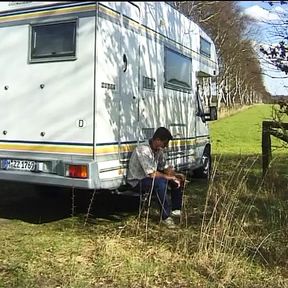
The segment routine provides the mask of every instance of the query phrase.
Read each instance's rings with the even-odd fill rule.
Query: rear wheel
[[[209,179],[211,174],[211,156],[210,151],[209,149],[205,149],[202,156],[201,161],[201,167],[198,168],[193,171],[193,175],[197,178],[205,179]]]

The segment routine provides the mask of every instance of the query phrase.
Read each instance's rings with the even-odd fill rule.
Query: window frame
[[[211,53],[212,43],[203,37],[201,35],[200,38],[200,54],[205,56],[209,58],[211,58]],[[203,48],[203,45],[201,45],[204,41],[205,44],[209,44],[209,52],[208,54],[205,50],[201,49]]]
[[[192,58],[189,57],[184,54],[179,52],[179,51],[169,48],[171,47],[164,46],[164,88],[180,91],[187,92],[191,92],[192,90]],[[167,50],[183,58],[190,60],[189,83],[188,82],[189,87],[175,84],[176,83],[172,83],[167,80],[167,68],[166,70],[167,64],[167,54],[166,52]]]
[[[205,115],[204,107],[202,99],[200,95],[200,91],[199,93],[200,88],[200,84],[199,81],[196,85],[196,93],[197,109],[196,116],[200,117],[203,123],[205,123],[206,122]]]
[[[78,19],[72,18],[74,19],[56,21],[50,22],[34,23],[29,25],[29,47],[28,51],[29,55],[29,63],[33,64],[34,63],[58,62],[65,61],[73,61],[77,59],[77,43]],[[68,23],[72,23],[74,26],[74,34],[73,32],[74,39],[72,39],[73,43],[73,55],[61,55],[57,56],[53,55],[49,56],[38,56],[32,55],[33,51],[33,45],[34,39],[35,39],[33,35],[34,29],[36,27],[47,26],[61,24],[65,24]],[[68,54],[67,51],[66,54]]]

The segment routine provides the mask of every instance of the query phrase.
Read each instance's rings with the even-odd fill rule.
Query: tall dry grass
[[[190,184],[185,188],[182,218],[178,222],[178,229],[170,230],[159,224],[160,217],[157,205],[153,199],[147,202],[146,210],[135,208],[135,213],[118,222],[88,221],[93,215],[93,203],[96,198],[93,191],[87,205],[87,212],[82,217],[75,215],[70,220],[66,219],[61,223],[50,223],[43,226],[28,225],[24,223],[18,223],[19,228],[14,224],[14,229],[2,227],[0,238],[3,247],[0,247],[0,287],[94,287],[167,287],[192,288],[231,287],[270,287],[288,287],[288,278],[284,271],[288,269],[287,235],[287,221],[288,209],[283,186],[278,185],[278,174],[271,171],[268,179],[262,179],[259,169],[254,167],[260,160],[256,157],[247,159],[241,158],[228,164],[226,158],[215,159],[211,179],[208,184],[200,180],[191,179]],[[72,192],[72,214],[76,213],[77,202]],[[21,247],[17,246],[21,237]]]
[[[202,194],[204,201],[202,207],[195,207],[193,195],[193,185],[188,186],[184,192],[184,203],[183,216],[179,223],[179,228],[173,231],[158,226],[158,214],[157,209],[149,206],[144,218],[139,216],[131,220],[118,236],[117,240],[112,239],[104,244],[111,254],[106,262],[106,271],[110,271],[122,284],[129,278],[129,285],[138,279],[139,281],[130,287],[176,287],[218,287],[263,287],[283,287],[288,284],[287,279],[278,274],[277,269],[265,268],[271,264],[263,247],[269,243],[275,231],[270,231],[266,229],[279,215],[264,218],[267,222],[263,227],[259,227],[259,222],[263,221],[257,207],[258,200],[268,196],[267,203],[271,202],[272,206],[275,198],[265,192],[265,179],[259,178],[257,184],[251,186],[250,176],[258,159],[257,157],[253,160],[241,159],[232,166],[223,178],[223,170],[219,168],[222,158],[214,166],[211,181],[207,187],[206,196]],[[200,221],[195,223],[195,211],[202,211],[198,216]],[[253,234],[254,226],[258,232]],[[269,269],[271,274],[266,274]],[[127,243],[127,236],[130,240]]]

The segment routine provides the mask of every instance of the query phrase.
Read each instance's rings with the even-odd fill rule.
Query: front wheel
[[[193,175],[197,178],[205,179],[209,179],[211,174],[211,155],[209,149],[205,149],[202,156],[201,161],[201,167],[198,168],[193,171]]]

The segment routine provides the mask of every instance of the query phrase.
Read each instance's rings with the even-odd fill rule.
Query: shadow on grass
[[[9,219],[16,219],[31,223],[38,224],[50,222],[74,216],[86,214],[93,195],[93,191],[85,190],[74,190],[66,188],[50,187],[44,187],[20,183],[12,183],[2,181],[0,193],[1,200],[0,205],[0,218]],[[139,205],[137,198],[124,196],[114,195],[105,191],[94,194],[93,202],[89,214],[91,217],[102,218],[113,221],[119,221],[123,218],[132,213],[137,213]]]
[[[119,195],[114,195],[106,191],[93,195],[93,191],[81,190],[63,189],[52,187],[41,187],[27,184],[7,182],[1,181],[0,195],[1,199],[0,206],[0,218],[11,219],[18,219],[26,222],[38,224],[45,223],[80,215],[86,214],[93,197],[93,202],[89,211],[89,218],[95,219],[102,218],[112,221],[121,221],[127,217],[133,215],[137,216],[139,211],[139,198],[135,197]],[[215,172],[214,183],[218,183],[231,180],[237,187],[237,182],[242,176],[247,177],[246,184],[248,188],[248,195],[242,195],[241,201],[245,204],[249,205],[252,197],[259,216],[264,218],[271,217],[265,211],[272,205],[270,198],[257,196],[255,199],[255,193],[262,181],[261,155],[224,155],[226,156],[214,155],[214,168]],[[191,179],[191,183],[187,187],[185,194],[187,200],[184,207],[187,212],[188,220],[188,225],[201,226],[208,185],[205,181],[198,179]],[[287,167],[286,158],[279,161],[282,171],[288,171],[282,166]]]

